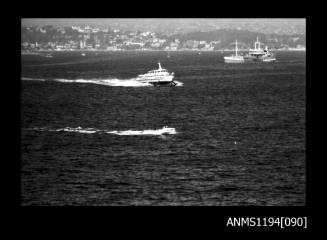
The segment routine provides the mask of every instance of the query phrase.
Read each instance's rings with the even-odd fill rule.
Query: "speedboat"
[[[145,74],[138,75],[137,79],[136,80],[141,82],[144,83],[149,83],[153,85],[154,86],[160,86],[165,85],[173,87],[177,85],[176,84],[173,80],[174,76],[174,73],[169,73],[166,69],[162,68],[160,62],[158,62],[159,67],[158,69],[149,71]]]
[[[162,129],[150,130],[142,130],[144,131],[136,130],[118,131],[112,131],[107,133],[110,133],[118,135],[159,135],[164,135],[175,134],[177,133],[175,129],[176,128],[170,128],[166,126],[165,125]]]
[[[155,130],[159,133],[157,134],[176,134],[176,132],[175,128],[170,128],[167,126],[165,126],[161,129]]]

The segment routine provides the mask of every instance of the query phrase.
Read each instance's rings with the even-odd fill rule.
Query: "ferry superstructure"
[[[155,86],[167,85],[172,87],[176,85],[177,84],[173,81],[174,75],[173,71],[172,73],[168,73],[167,69],[162,68],[160,62],[158,62],[159,67],[157,68],[159,69],[149,71],[145,74],[138,75],[137,79],[135,80],[145,83],[149,83]]]

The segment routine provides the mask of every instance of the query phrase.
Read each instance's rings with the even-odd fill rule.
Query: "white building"
[[[64,46],[62,45],[56,45],[56,50],[60,50],[59,51],[64,49]]]
[[[85,48],[86,42],[81,40],[80,41],[80,48],[83,49]]]

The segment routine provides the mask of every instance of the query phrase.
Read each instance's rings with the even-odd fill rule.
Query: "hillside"
[[[244,48],[253,47],[254,42],[258,36],[259,37],[259,41],[267,45],[272,48],[279,48],[284,45],[288,45],[290,47],[296,47],[297,45],[301,45],[305,46],[306,43],[305,34],[289,35],[267,34],[249,31],[243,30],[220,29],[220,30],[211,31],[205,32],[196,32],[181,34],[176,34],[169,36],[169,40],[178,39],[182,42],[187,40],[206,41],[208,42],[217,41],[217,45],[219,45],[219,48],[228,48],[232,46],[236,39],[239,43],[239,46]]]

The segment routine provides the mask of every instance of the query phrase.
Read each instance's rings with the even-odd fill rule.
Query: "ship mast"
[[[160,61],[158,62],[159,68],[158,70],[162,70],[161,66]]]
[[[255,50],[260,50],[260,43],[258,39],[258,35],[257,37],[257,41],[255,43]]]
[[[237,53],[238,50],[237,45],[237,39],[236,41],[236,50],[235,48],[236,52],[236,56],[238,56]]]

